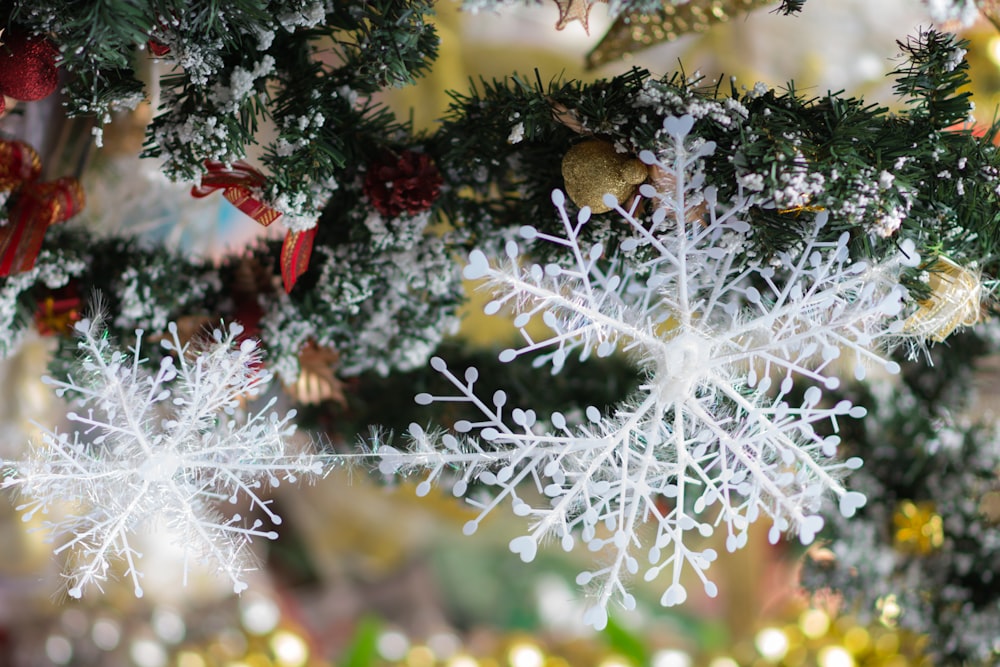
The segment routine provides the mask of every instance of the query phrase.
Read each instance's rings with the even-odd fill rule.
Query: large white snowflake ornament
[[[238,340],[243,328],[234,323],[201,346],[181,345],[175,324],[161,345],[177,357],[167,356],[152,370],[140,354],[141,330],[128,354],[112,347],[99,318],[77,322],[80,355],[78,371],[63,380],[44,378],[60,396],[68,396],[81,408],[67,416],[79,428],[70,434],[45,429],[24,461],[3,461],[5,477],[0,487],[16,489],[23,501],[18,507],[27,522],[40,513],[58,553],[68,552],[66,574],[69,596],[80,597],[91,584],[99,588],[113,573],[114,563],[122,563],[138,597],[143,595],[139,534],[160,529],[184,552],[183,573],[186,582],[190,562],[203,562],[229,578],[236,593],[248,587],[243,575],[254,565],[246,547],[255,538],[275,539],[278,535],[258,518],[244,518],[243,513],[260,512],[274,525],[281,524],[261,488],[323,473],[322,459],[312,455],[288,453],[285,440],[294,432],[294,411],[282,417],[272,410],[273,398],[260,412],[247,412],[244,403],[268,385],[270,375],[262,366],[257,340]]]
[[[381,470],[386,473],[423,468],[431,472],[417,490],[422,494],[447,471],[459,470],[453,493],[463,497],[474,483],[493,492],[467,499],[480,513],[464,527],[469,535],[498,504],[509,499],[514,513],[530,520],[530,530],[510,543],[511,550],[531,562],[542,539],[553,537],[568,551],[580,540],[598,555],[599,565],[578,575],[578,583],[598,589],[585,619],[598,629],[606,624],[608,603],[616,598],[628,609],[636,604],[625,581],[641,571],[648,582],[669,571],[660,603],[669,607],[687,599],[682,573],[689,568],[712,597],[718,590],[705,574],[717,553],[701,541],[723,527],[729,551],[746,545],[748,526],[759,519],[770,520],[772,541],[789,531],[808,544],[824,525],[818,511],[824,496],[835,495],[845,516],[864,504],[865,497],[842,486],[844,470],[860,467],[860,459],[837,460],[838,436],[819,434],[819,423],[835,434],[839,417],[863,417],[864,409],[845,402],[824,404],[823,389],[836,387],[847,356],[860,377],[867,362],[898,370],[873,351],[882,338],[900,332],[903,290],[896,281],[900,267],[920,261],[908,243],[899,257],[879,265],[850,262],[845,234],[835,241],[808,240],[798,252],[781,254],[767,266],[747,262],[742,248],[750,228],[741,217],[754,202],[742,193],[730,202],[718,202],[715,190],[703,187],[702,160],[715,146],[687,138],[694,120],[687,115],[664,123],[671,142],[659,157],[644,151],[640,159],[668,174],[666,192],[645,184],[641,190],[654,210],[646,222],[607,198],[634,233],[609,260],[600,244],[582,247],[579,233],[590,217],[587,208],[572,222],[559,190],[552,197],[564,223],[565,236],[552,236],[524,226],[521,236],[562,246],[567,262],[520,267],[518,244],[509,242],[504,258],[492,264],[481,251],[472,251],[465,277],[486,280],[495,297],[484,309],[491,315],[511,305],[525,344],[501,353],[502,362],[539,350],[556,373],[570,353],[610,355],[617,349],[631,355],[644,374],[639,390],[608,414],[588,406],[577,424],[558,412],[541,421],[532,410],[509,409],[503,390],[484,400],[475,393],[476,369],[459,378],[437,357],[431,364],[456,387],[454,396],[417,395],[417,402],[457,401],[473,404],[483,419],[455,423],[456,434],[431,434],[412,424],[410,452],[381,446]],[[803,399],[791,402],[794,379],[808,383]],[[535,339],[526,327],[539,316],[547,333]],[[816,216],[816,233],[824,226],[827,214]]]

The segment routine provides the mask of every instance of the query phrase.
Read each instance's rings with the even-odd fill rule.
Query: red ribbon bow
[[[202,176],[201,185],[192,187],[191,196],[204,197],[221,189],[224,197],[240,210],[266,228],[281,216],[280,212],[264,204],[257,193],[267,181],[262,174],[243,161],[236,161],[230,168],[218,161],[206,160],[204,164],[208,172]],[[286,292],[290,292],[297,280],[308,268],[317,227],[307,230],[287,233],[283,243],[280,260],[283,284]]]
[[[11,192],[6,224],[0,225],[0,277],[31,270],[42,246],[47,229],[50,225],[70,219],[83,209],[85,200],[81,185],[75,178],[65,177],[49,182],[39,182],[41,163],[37,153],[30,145],[17,141],[0,140],[0,192]]]

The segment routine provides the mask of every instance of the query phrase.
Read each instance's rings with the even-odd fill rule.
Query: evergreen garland
[[[260,147],[267,179],[259,194],[263,202],[285,213],[282,222],[294,231],[318,224],[312,269],[288,297],[266,289],[259,295],[262,333],[283,378],[295,379],[298,350],[311,338],[340,350],[344,370],[411,368],[422,363],[447,329],[460,299],[456,272],[447,259],[474,246],[495,247],[529,221],[541,231],[557,229],[548,194],[562,185],[561,158],[576,142],[598,136],[629,157],[663,145],[663,118],[691,114],[696,120],[691,136],[718,147],[706,161],[705,183],[729,198],[739,189],[756,194],[745,260],[760,261],[802,242],[817,212],[830,210],[829,238],[849,230],[854,254],[880,259],[896,251],[897,238],[911,239],[928,265],[939,255],[988,274],[997,274],[998,158],[991,130],[979,138],[966,126],[970,105],[963,45],[952,36],[929,30],[900,45],[906,60],[893,75],[907,108],[899,113],[838,93],[807,99],[794,90],[742,89],[688,79],[683,71],[658,78],[641,69],[591,83],[510,76],[457,94],[439,130],[421,137],[369,97],[383,86],[402,85],[423,72],[435,55],[436,36],[426,20],[428,1],[352,3],[270,2],[205,3],[183,8],[166,3],[130,4],[129,21],[108,18],[118,3],[102,2],[92,7],[21,1],[12,13],[12,30],[47,31],[59,45],[69,74],[70,110],[94,109],[98,101],[129,102],[114,82],[136,81],[130,62],[150,39],[187,67],[161,81],[164,112],[148,131],[147,154],[161,156],[170,176],[197,180],[207,159],[236,160],[258,141],[258,123],[267,120],[277,126],[277,138]],[[52,230],[38,270],[62,272],[105,294],[120,333],[191,315],[232,316],[232,284],[223,284],[204,260],[184,259],[182,276],[166,279],[168,263],[123,240],[110,255],[84,233]],[[414,176],[417,204],[399,206],[374,200],[381,162],[423,164]],[[36,292],[24,275],[7,281],[4,293],[31,313]],[[74,272],[63,269],[67,257],[115,257],[108,271]],[[915,271],[907,284],[915,298],[927,297],[927,271]],[[604,236],[617,234],[609,214],[597,214],[591,227]],[[278,247],[255,250],[274,275],[278,268]],[[421,230],[440,219],[452,226],[444,236],[427,236]],[[22,316],[0,323],[14,337],[28,319]],[[373,360],[371,350],[398,350]]]

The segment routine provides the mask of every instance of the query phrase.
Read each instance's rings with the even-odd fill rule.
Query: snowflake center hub
[[[151,484],[162,484],[168,482],[173,479],[182,465],[181,457],[175,452],[169,451],[156,453],[149,458],[139,467],[138,472],[142,479]]]
[[[701,381],[709,367],[713,347],[708,339],[692,331],[686,331],[676,336],[668,342],[658,363],[656,382],[659,386],[660,394],[664,401],[674,402],[690,395],[696,385]]]

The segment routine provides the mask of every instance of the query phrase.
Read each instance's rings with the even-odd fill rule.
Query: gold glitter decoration
[[[635,50],[649,47],[662,42],[674,40],[687,33],[704,31],[714,24],[724,22],[741,14],[766,5],[773,4],[777,0],[691,0],[683,4],[675,4],[676,0],[663,0],[663,8],[654,14],[629,13],[619,17],[599,43],[587,56],[586,63],[590,69],[619,59]]]
[[[589,35],[589,13],[592,6],[598,2],[605,2],[608,0],[554,0],[559,9],[559,19],[556,25],[557,30],[562,30],[572,21],[577,20],[581,23],[586,33]]]
[[[925,268],[930,273],[928,282],[932,295],[926,300],[919,302],[920,308],[904,322],[904,330],[913,335],[924,337],[935,342],[942,342],[956,329],[961,326],[970,326],[979,321],[981,310],[982,285],[978,276],[947,258],[942,256]]]
[[[915,503],[906,499],[899,504],[893,517],[893,521],[895,528],[895,545],[897,549],[923,556],[927,555],[942,546],[944,540],[943,521],[940,515],[936,514],[934,502],[929,501]]]
[[[598,139],[588,139],[572,146],[562,160],[562,171],[567,195],[579,207],[589,206],[594,213],[603,213],[611,209],[603,203],[604,194],[611,194],[620,202],[628,202],[635,193],[637,186],[646,180],[648,173],[646,165],[631,155],[618,153],[610,142]]]

